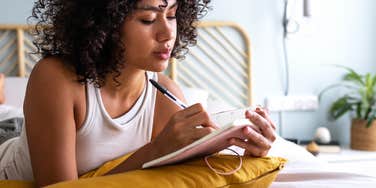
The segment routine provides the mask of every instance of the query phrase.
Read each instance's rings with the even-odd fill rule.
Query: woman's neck
[[[113,75],[109,75],[106,80],[106,83],[102,90],[105,90],[106,94],[111,97],[124,99],[128,100],[129,99],[137,99],[141,94],[145,85],[146,79],[146,73],[144,70],[130,71],[126,71],[126,70],[122,72],[120,76],[116,78],[119,81],[120,85],[113,80]]]

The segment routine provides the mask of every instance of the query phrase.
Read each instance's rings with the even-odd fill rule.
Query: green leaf
[[[340,67],[345,69],[349,72],[346,74],[345,75],[343,79],[346,81],[351,81],[357,83],[355,84],[365,85],[364,81],[362,80],[362,76],[354,71],[354,70],[348,67],[339,65],[338,67]]]
[[[361,104],[359,101],[356,105],[356,116],[359,120],[361,117]]]
[[[366,76],[367,86],[366,84],[367,88],[367,94],[368,102],[369,100],[372,106],[375,103],[376,99],[376,89],[375,91],[376,87],[375,88],[376,84],[376,76],[375,74],[372,78],[372,75],[371,74],[367,74]]]
[[[367,90],[366,92],[364,88],[361,88],[359,91],[359,93],[361,97],[361,118],[366,120],[368,117],[368,111],[370,107],[371,109],[370,103],[368,102],[370,102],[367,96]]]
[[[372,86],[374,94],[376,94],[376,73],[373,78],[373,82]]]
[[[367,123],[366,127],[369,128],[371,125],[373,121],[374,119],[375,121],[375,117],[371,117],[371,116],[367,119]]]
[[[376,73],[373,78],[372,86],[375,90],[376,88]]]
[[[347,112],[352,111],[356,114],[357,118],[367,120],[376,119],[376,74],[367,73],[364,75],[359,74],[352,69],[341,65],[336,66],[347,70],[347,72],[344,75],[342,82],[335,84],[329,86],[320,92],[319,99],[320,101],[323,94],[324,93],[329,90],[338,87],[343,87],[348,90],[346,90],[340,92],[346,94],[335,101],[334,101],[332,105],[329,110],[330,116],[336,119],[342,116]]]
[[[361,84],[361,85],[365,85],[364,81],[363,81],[361,76],[355,73],[349,73],[345,75],[343,79],[347,81],[350,81]]]
[[[338,100],[334,102],[329,111],[331,116],[335,119],[337,119],[343,115],[347,112],[351,110],[352,110],[352,104],[347,101],[349,97],[345,96],[338,99]]]
[[[370,115],[367,120],[367,127],[368,129],[371,125],[373,120],[376,120],[376,108],[374,108],[370,114]]]
[[[369,128],[371,126],[373,119],[369,119],[368,118],[366,127]]]
[[[367,96],[368,98],[372,98],[373,96],[373,89],[374,91],[373,84],[373,79],[370,73],[367,73],[365,77],[366,84],[365,87],[366,85]]]

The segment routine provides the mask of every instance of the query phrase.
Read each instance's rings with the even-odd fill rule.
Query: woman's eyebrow
[[[136,9],[137,10],[153,11],[158,12],[162,12],[164,8],[160,8],[163,6],[158,6],[158,7],[150,5],[139,5],[141,6],[137,6]],[[177,5],[176,1],[174,4],[169,7],[168,6],[168,10],[169,10],[177,6]]]

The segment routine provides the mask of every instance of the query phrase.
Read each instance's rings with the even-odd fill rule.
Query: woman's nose
[[[162,21],[159,28],[159,29],[157,33],[157,40],[160,42],[168,41],[174,38],[175,36],[175,32],[176,28],[174,28],[175,26],[176,25],[172,23],[168,21],[170,20],[164,19],[163,23]]]

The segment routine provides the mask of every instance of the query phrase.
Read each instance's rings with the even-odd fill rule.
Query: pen
[[[183,109],[187,108],[187,104],[186,106],[184,103],[171,93],[164,87],[159,84],[155,80],[151,79],[149,79],[149,80],[154,87],[155,87],[165,96],[178,106],[182,108]],[[197,128],[201,128],[204,126],[200,125],[199,125],[195,127]],[[218,128],[215,124],[214,128],[218,129]]]
[[[188,105],[186,105],[175,96],[171,93],[164,87],[159,84],[155,80],[151,79],[149,79],[149,80],[154,87],[155,87],[165,96],[177,105],[183,109],[188,107],[186,106]]]

